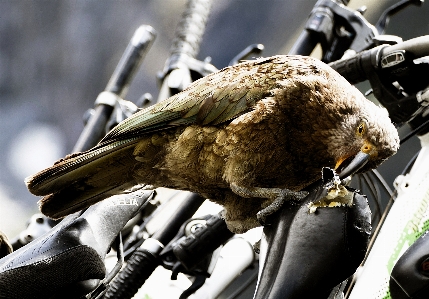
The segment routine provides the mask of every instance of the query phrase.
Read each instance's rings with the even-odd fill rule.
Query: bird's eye
[[[366,127],[365,123],[363,122],[361,122],[357,128],[356,133],[360,136],[361,136],[365,133]]]

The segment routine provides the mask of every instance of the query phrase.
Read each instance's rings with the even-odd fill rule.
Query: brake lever
[[[299,54],[310,55],[307,52],[312,50],[318,41],[320,42],[323,52],[322,61],[329,62],[337,60],[341,58],[346,50],[350,49],[357,52],[373,47],[373,39],[378,33],[375,27],[363,17],[364,9],[355,11],[334,0],[319,0],[315,5],[309,17],[305,26],[304,39],[308,32],[310,36],[310,41],[305,40],[304,44],[304,48],[300,48],[299,43],[290,50],[290,54]]]
[[[417,6],[421,6],[424,2],[424,0],[403,0],[397,3],[396,3],[385,10],[380,17],[375,26],[375,27],[380,34],[383,34],[390,20],[390,17],[397,13],[408,6],[412,4]]]

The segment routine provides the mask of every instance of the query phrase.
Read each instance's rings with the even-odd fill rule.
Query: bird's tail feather
[[[56,193],[50,194],[44,197],[38,202],[40,210],[43,214],[53,219],[58,219],[86,208],[100,201],[127,189],[131,188],[134,184],[119,185],[117,186],[111,186],[103,188],[94,188],[91,190],[77,190],[73,187],[64,189]]]
[[[39,202],[41,212],[50,217],[59,218],[71,213],[78,211],[112,195],[129,188],[137,184],[133,177],[130,177],[130,166],[135,163],[133,151],[138,139],[136,138],[110,144],[102,144],[86,152],[73,154],[59,161],[52,166],[26,179],[25,181],[30,192],[36,195],[42,195],[46,196]]]

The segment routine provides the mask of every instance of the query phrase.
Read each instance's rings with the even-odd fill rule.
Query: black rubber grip
[[[127,91],[129,85],[133,79],[146,54],[153,43],[156,36],[156,32],[150,25],[143,25],[136,30],[132,38],[124,52],[107,85],[105,90],[116,94],[121,97],[124,97]]]
[[[329,65],[352,84],[356,84],[363,81],[367,80],[367,72],[371,72],[374,67],[371,60],[373,51],[371,50],[368,50],[361,52],[354,56],[348,59],[344,59],[333,62],[329,64]]]
[[[181,241],[173,248],[173,252],[187,270],[191,270],[208,255],[234,235],[231,231],[229,231],[224,220],[218,215],[214,215],[207,220],[206,224],[201,227]]]
[[[413,55],[415,59],[429,55],[429,35],[417,37],[395,45],[389,46],[381,46],[361,52],[350,58],[336,61],[329,64],[330,66],[348,80],[352,85],[367,80],[369,74],[379,67],[378,63],[379,57],[384,57],[394,52],[403,50]]]
[[[135,252],[127,262],[126,266],[123,268],[110,284],[108,289],[103,298],[131,299],[136,294],[138,290],[155,270],[159,264],[159,260],[148,251],[144,249],[137,249]]]
[[[172,55],[177,55],[184,54],[189,56],[195,58],[198,53],[201,40],[205,30],[206,22],[207,22],[211,6],[211,0],[189,0],[180,22],[177,27],[174,40],[170,51]]]
[[[124,97],[132,80],[142,61],[146,53],[152,44],[156,35],[155,30],[149,26],[141,26],[136,31],[133,37],[129,43],[107,85],[105,90],[113,93],[121,97]],[[105,135],[105,127],[114,109],[114,105],[104,103],[101,105],[96,105],[94,113],[90,118],[84,129],[81,133],[78,140],[73,148],[73,152],[80,152],[88,150],[97,144]]]

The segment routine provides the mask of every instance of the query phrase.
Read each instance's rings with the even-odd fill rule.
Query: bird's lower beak
[[[349,163],[340,171],[339,176],[340,179],[343,179],[355,173],[359,170],[369,161],[370,155],[371,154],[361,151],[351,159],[350,163]]]

